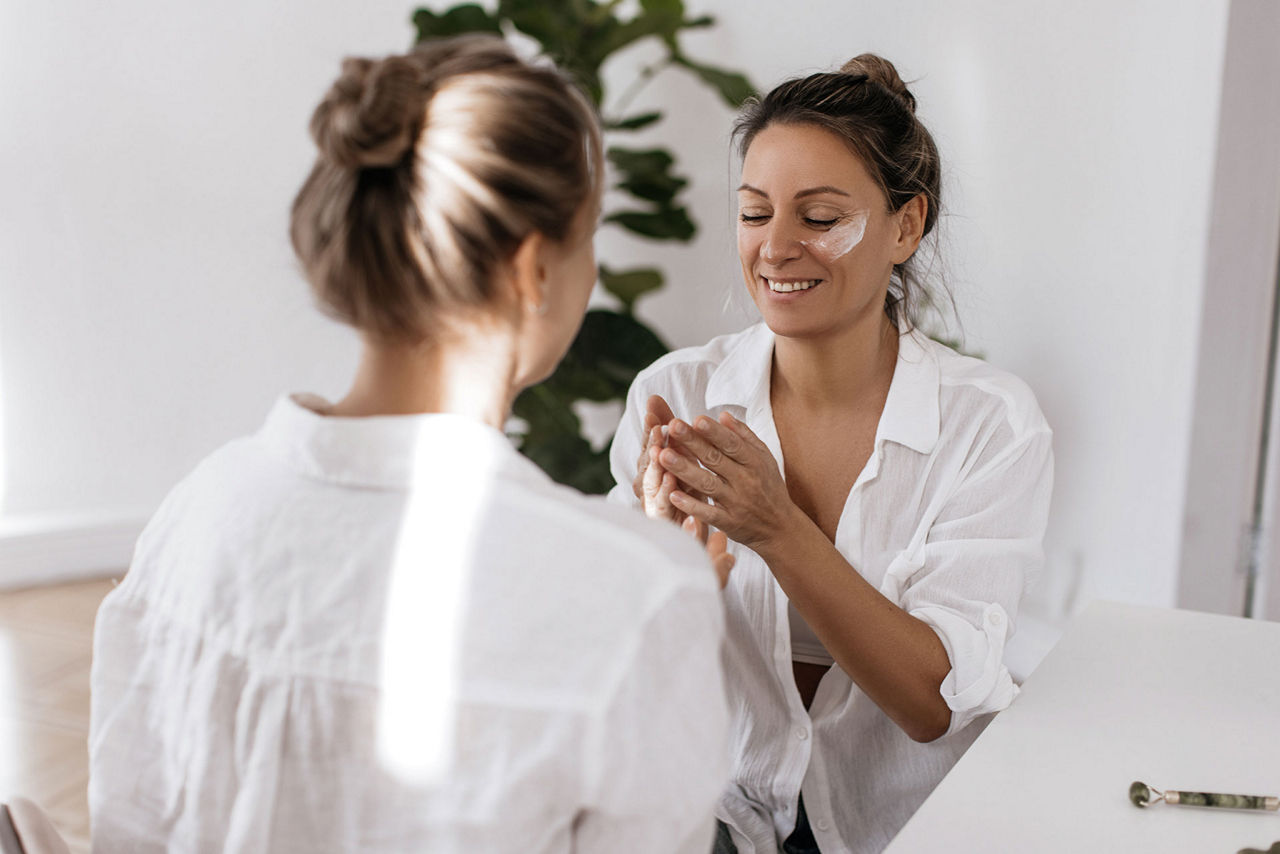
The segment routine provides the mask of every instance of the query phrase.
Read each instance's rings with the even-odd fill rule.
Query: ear
[[[509,265],[512,275],[512,282],[515,293],[523,309],[531,313],[540,313],[545,309],[547,272],[545,261],[546,239],[541,233],[534,231],[523,239],[512,256]]]
[[[894,265],[904,263],[913,255],[922,240],[925,222],[928,211],[928,201],[922,193],[912,198],[895,214],[898,226],[898,233],[892,258]]]

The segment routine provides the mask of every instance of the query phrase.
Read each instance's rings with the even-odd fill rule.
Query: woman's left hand
[[[669,448],[662,450],[658,458],[664,468],[679,479],[681,487],[670,494],[670,501],[681,511],[724,532],[732,539],[758,552],[785,531],[787,518],[798,509],[791,499],[777,463],[767,446],[741,421],[723,412],[717,421],[705,415],[695,418],[692,425],[678,419],[670,421],[668,435],[684,453]],[[712,499],[714,505],[693,498],[690,492]],[[693,464],[691,457],[702,465]]]

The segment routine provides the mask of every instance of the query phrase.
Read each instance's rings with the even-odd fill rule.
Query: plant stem
[[[617,121],[621,121],[625,116],[626,109],[647,83],[658,73],[671,65],[672,61],[669,57],[661,62],[643,68],[636,79],[631,84],[619,99],[614,115]]]

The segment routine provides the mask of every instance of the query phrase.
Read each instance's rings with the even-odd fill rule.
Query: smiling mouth
[[[819,284],[822,280],[821,279],[781,281],[770,279],[766,277],[761,278],[773,293],[787,293],[808,290]]]

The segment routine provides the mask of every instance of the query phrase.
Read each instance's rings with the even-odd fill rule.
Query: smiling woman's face
[[[884,195],[856,155],[839,137],[824,128],[807,124],[773,124],[758,133],[745,154],[739,198],[738,247],[745,284],[767,324],[776,334],[788,337],[815,337],[862,327],[871,332],[888,322],[883,306],[893,266],[901,252],[900,214],[888,213]]]

